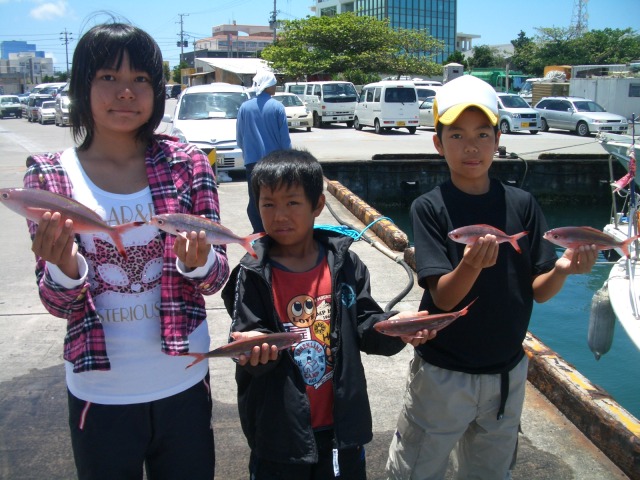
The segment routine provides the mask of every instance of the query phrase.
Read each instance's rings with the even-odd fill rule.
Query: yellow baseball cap
[[[455,122],[459,115],[466,109],[473,106],[478,108],[484,112],[490,121],[492,125],[496,126],[498,119],[498,99],[495,90],[486,82],[478,78],[471,75],[464,75],[448,82],[437,90],[433,107],[434,117],[434,124],[436,127],[439,122],[445,125],[450,125]]]

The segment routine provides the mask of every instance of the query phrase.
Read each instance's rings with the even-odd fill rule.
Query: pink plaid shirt
[[[219,223],[219,204],[215,180],[207,156],[193,145],[179,143],[172,137],[156,135],[145,152],[147,173],[155,214],[172,213],[187,213],[204,216]],[[206,319],[204,295],[210,295],[220,290],[228,278],[229,269],[225,246],[214,246],[217,257],[210,272],[204,278],[188,279],[179,274],[176,267],[176,257],[173,252],[174,236],[164,235],[163,273],[161,283],[161,349],[169,355],[179,355],[189,352],[188,335]],[[75,372],[111,369],[107,354],[104,333],[93,301],[89,283],[70,289],[63,288],[52,281],[47,271],[46,262],[37,257],[36,272],[41,300],[46,309],[53,315],[67,320],[67,332],[64,344],[64,359],[73,363]],[[61,152],[32,156],[27,159],[27,169],[24,179],[25,188],[44,189],[70,197],[73,191],[68,176],[59,162]],[[36,225],[28,220],[31,237],[35,235]]]

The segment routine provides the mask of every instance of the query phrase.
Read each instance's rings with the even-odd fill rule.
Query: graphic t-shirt
[[[303,337],[299,343],[291,347],[294,359],[305,382],[311,409],[312,428],[317,429],[327,428],[333,425],[333,360],[330,349],[331,287],[331,279],[327,261],[325,256],[314,268],[306,272],[300,273],[284,270],[275,265],[272,271],[272,286],[276,309],[286,331],[301,333]]]
[[[190,357],[173,357],[161,352],[160,314],[162,262],[164,245],[157,229],[149,224],[126,231],[122,237],[128,258],[124,259],[117,250],[110,237],[101,233],[80,235],[83,255],[88,265],[88,279],[91,285],[91,291],[105,335],[107,350],[111,363],[111,370],[73,373],[73,365],[66,361],[67,385],[72,393],[83,400],[104,404],[127,404],[153,401],[179,393],[196,384],[206,375],[207,361],[193,367],[197,371],[185,370]],[[138,192],[124,195],[107,192],[97,187],[85,173],[73,149],[67,149],[60,158],[68,174],[73,186],[73,198],[98,213],[110,226],[135,221],[147,222],[154,212],[150,189],[146,188]],[[208,352],[210,339],[205,321],[188,337],[192,351]]]

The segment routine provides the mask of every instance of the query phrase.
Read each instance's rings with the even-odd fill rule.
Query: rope
[[[382,220],[387,220],[392,223],[394,222],[390,218],[385,216],[381,216],[373,221],[369,224],[360,232],[351,228],[346,225],[315,225],[314,228],[319,229],[331,231],[343,234],[352,238],[356,241],[360,240],[366,231],[370,228],[376,223]]]

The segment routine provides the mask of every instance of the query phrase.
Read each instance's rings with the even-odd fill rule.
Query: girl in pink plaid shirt
[[[64,354],[69,402],[69,420],[74,457],[79,479],[143,479],[143,467],[149,479],[212,479],[215,462],[208,364],[185,370],[189,358],[180,356],[189,351],[208,351],[209,343],[204,296],[217,292],[228,278],[229,269],[225,248],[208,244],[203,232],[190,232],[185,238],[166,235],[146,223],[123,234],[126,260],[106,236],[74,233],[73,221],[61,217],[59,212],[46,212],[38,224],[29,222],[41,300],[50,313],[67,320]],[[44,189],[74,198],[98,212],[109,225],[148,221],[152,215],[166,213],[189,213],[220,222],[217,185],[206,155],[193,146],[154,133],[164,113],[165,94],[162,59],[158,45],[146,32],[127,24],[112,23],[95,26],[81,38],[75,50],[69,91],[72,132],[78,146],[57,153],[28,157],[24,187]]]

